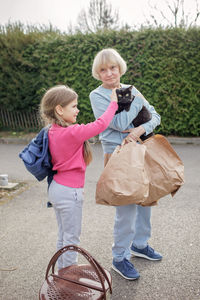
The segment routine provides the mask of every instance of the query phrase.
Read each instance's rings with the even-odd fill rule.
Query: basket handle
[[[51,259],[47,267],[45,278],[47,281],[50,269],[52,268],[52,276],[54,276],[54,275],[55,265],[59,257],[65,252],[69,251],[74,251],[78,252],[84,256],[88,261],[94,269],[100,281],[102,286],[102,290],[104,294],[104,299],[106,300],[106,292],[105,285],[103,281],[102,276],[104,277],[108,284],[111,295],[112,293],[112,289],[111,284],[107,275],[105,271],[99,263],[84,249],[80,247],[73,245],[69,245],[62,248],[55,253]],[[61,279],[67,280],[66,278],[58,277]],[[72,282],[77,283],[79,282],[74,282],[74,281]],[[55,275],[57,278],[58,276]],[[89,285],[86,286],[90,287]]]

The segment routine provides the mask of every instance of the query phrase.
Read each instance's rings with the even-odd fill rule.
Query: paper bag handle
[[[141,144],[143,144],[144,143],[140,137],[134,135],[137,139],[137,141]],[[126,140],[126,138],[122,141],[121,146],[122,146],[126,144],[124,141]],[[128,141],[127,143],[129,143]]]
[[[141,144],[143,144],[144,143],[140,137],[137,137],[137,141]]]

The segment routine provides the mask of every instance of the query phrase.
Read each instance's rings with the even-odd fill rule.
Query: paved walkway
[[[127,281],[111,270],[113,281],[113,294],[110,300],[195,300],[200,299],[200,253],[199,249],[200,241],[200,146],[195,144],[181,144],[173,146],[185,164],[185,175],[186,183],[173,198],[168,196],[160,200],[158,206],[152,208],[152,236],[149,243],[164,255],[162,262],[153,262],[137,258],[132,258],[133,263],[140,273],[140,279],[133,282]],[[47,265],[51,257],[55,252],[55,248],[57,229],[53,208],[46,208],[47,197],[46,192],[46,182],[39,183],[27,172],[18,156],[18,154],[24,146],[15,144],[0,144],[0,174],[7,173],[10,181],[25,182],[27,185],[12,196],[0,198],[0,269],[11,269],[11,271],[0,271],[0,300],[38,300],[38,293],[44,278]],[[93,162],[88,168],[86,176],[85,199],[83,214],[83,225],[81,239],[81,246],[89,251],[106,268],[110,270],[112,260],[111,255],[113,221],[116,208],[96,205],[94,199],[96,183],[103,167],[103,158],[100,144],[93,145],[94,158]]]

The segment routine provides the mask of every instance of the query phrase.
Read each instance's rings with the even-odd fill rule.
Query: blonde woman
[[[129,280],[134,280],[140,277],[138,272],[130,261],[131,254],[151,260],[161,260],[163,256],[148,245],[148,240],[151,235],[151,225],[150,221],[151,213],[151,207],[144,207],[133,204],[131,205],[116,207],[116,214],[114,228],[114,243],[112,248],[113,260],[112,268],[123,277]],[[125,139],[129,141],[133,140],[137,142],[137,138],[144,134],[147,135],[153,131],[155,127],[160,124],[160,116],[138,90],[133,85],[132,94],[136,97],[132,103],[129,111],[122,111],[114,116],[107,129],[100,134],[100,138],[104,154],[104,165],[107,162],[111,154],[120,143]],[[94,78],[101,81],[101,85],[90,93],[90,100],[95,117],[98,118],[108,108],[110,101],[110,96],[113,89],[131,86],[121,83],[120,78],[126,72],[127,68],[126,62],[115,49],[108,48],[98,52],[93,62],[92,70],[92,74]],[[152,117],[150,121],[137,127],[133,127],[132,121],[142,109],[144,104],[151,113]]]

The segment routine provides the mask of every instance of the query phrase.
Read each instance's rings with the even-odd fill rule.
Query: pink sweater
[[[87,124],[86,125],[82,124],[81,125],[77,124],[67,127],[63,127],[56,124],[53,124],[48,133],[49,143],[49,147],[52,158],[53,170],[57,170],[57,174],[54,175],[54,180],[58,183],[66,186],[78,188],[84,186],[86,165],[84,161],[83,154],[83,148],[84,142],[92,137],[97,135],[106,129],[114,116],[115,113],[118,108],[118,104],[115,102],[111,102],[107,109],[101,117],[95,121]]]

